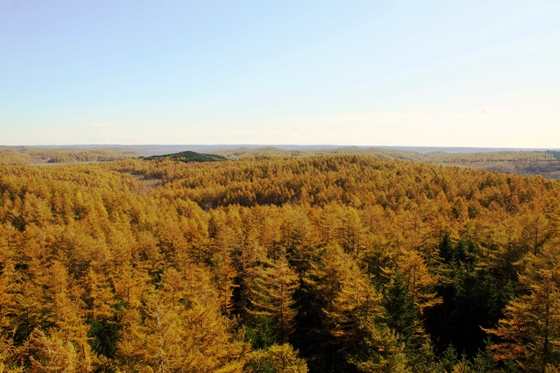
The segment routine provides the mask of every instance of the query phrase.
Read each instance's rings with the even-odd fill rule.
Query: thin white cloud
[[[497,112],[504,113],[509,113],[510,111],[509,109],[505,108],[491,108],[487,106],[485,106],[478,109],[479,114],[480,113],[499,113]]]
[[[402,118],[401,121],[429,121],[433,119],[431,116],[427,115],[410,115]]]
[[[93,123],[89,125],[91,126],[89,127],[94,128],[108,128],[113,127],[113,124],[109,123]]]
[[[280,130],[285,131],[301,131],[303,128],[301,126],[297,125],[283,125],[279,127]]]
[[[259,133],[256,131],[210,131],[208,132],[204,132],[201,134],[205,137],[211,137],[223,139],[249,138],[257,137]]]
[[[486,119],[483,115],[479,115],[473,116],[466,114],[458,114],[460,115],[456,115],[452,118],[462,120],[482,120]]]
[[[362,114],[358,115],[340,115],[336,117],[337,120],[344,121],[356,122],[369,121],[376,118],[375,116],[366,114]]]
[[[425,121],[431,121],[433,118],[433,116],[424,113],[408,112],[393,112],[391,113],[380,114],[374,115],[368,114],[346,115],[340,115],[336,117],[336,120],[346,122],[362,122],[385,121],[400,121],[404,122]]]
[[[480,113],[490,113],[498,111],[496,110],[498,109],[491,108],[487,106],[485,106],[478,109],[479,114]]]

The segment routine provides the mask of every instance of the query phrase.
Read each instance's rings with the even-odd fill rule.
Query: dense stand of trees
[[[119,160],[123,160],[131,157],[131,155],[107,150],[88,150],[66,149],[46,149],[22,147],[6,147],[0,146],[0,166],[5,165],[17,165],[40,164],[46,163],[51,164],[87,162],[103,162]]]
[[[0,371],[75,372],[127,371],[188,372],[551,372],[560,370],[560,184],[554,181],[473,170],[359,156],[324,156],[300,158],[261,157],[214,163],[183,163],[165,159],[156,161],[126,160],[112,163],[47,167],[0,167]],[[161,181],[149,190],[144,183],[155,178]]]
[[[451,153],[439,151],[420,152],[409,150],[400,150],[384,148],[348,147],[328,148],[313,150],[284,150],[274,147],[258,147],[256,148],[241,148],[230,150],[219,151],[218,154],[225,156],[229,159],[237,159],[246,157],[271,156],[298,157],[344,155],[369,156],[373,156],[386,159],[397,159],[429,163],[454,164],[474,164],[488,162],[530,162],[534,161],[543,162],[555,162],[558,158],[559,151],[498,151],[467,153]]]
[[[557,160],[560,161],[560,151],[554,151],[550,150],[546,152],[550,154]]]
[[[209,162],[224,161],[228,159],[224,156],[213,154],[203,153],[199,153],[191,151],[182,151],[184,152],[170,154],[166,155],[159,155],[142,158],[146,160],[170,159],[174,161],[178,161],[187,163],[194,162]]]

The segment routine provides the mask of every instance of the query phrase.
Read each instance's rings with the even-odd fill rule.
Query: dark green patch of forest
[[[556,151],[551,150],[547,151],[547,153],[552,154],[559,162],[560,160],[560,151]]]
[[[175,153],[173,154],[152,156],[148,157],[142,157],[142,159],[150,161],[151,160],[157,160],[168,159],[172,160],[186,163],[195,162],[214,162],[225,161],[228,159],[225,157],[220,155],[205,153],[199,153],[191,151],[185,151],[183,152]]]

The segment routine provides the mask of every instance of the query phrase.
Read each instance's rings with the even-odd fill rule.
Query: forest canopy
[[[119,160],[123,160],[131,157],[132,155],[126,152],[120,152],[111,150],[97,149],[86,150],[67,148],[58,149],[42,148],[16,147],[12,147],[0,146],[0,165],[16,165],[39,164],[53,164],[68,163],[91,162],[103,162]]]
[[[209,162],[224,161],[228,159],[223,156],[214,154],[202,153],[191,151],[185,151],[166,155],[158,155],[142,158],[148,160],[154,160],[169,159],[186,163],[193,162]]]
[[[541,175],[546,178],[560,180],[560,152],[553,150],[521,150],[452,148],[380,147],[365,147],[301,146],[293,149],[289,146],[256,146],[235,148],[235,146],[200,146],[160,145],[96,146],[90,145],[79,148],[53,147],[0,146],[0,165],[48,165],[65,163],[102,162],[139,157],[146,160],[167,159],[184,162],[207,162],[233,160],[249,157],[271,156],[278,157],[307,157],[341,155],[370,156],[386,159],[395,159],[433,164],[476,168],[527,176]]]
[[[560,182],[537,177],[526,177],[453,166],[443,166],[363,155],[339,154],[301,157],[255,156],[227,162],[181,162],[168,158],[153,160],[127,159],[110,162],[45,166],[0,166],[0,371],[39,371],[276,372],[558,372],[560,359]]]

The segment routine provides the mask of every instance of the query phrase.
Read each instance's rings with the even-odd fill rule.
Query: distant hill
[[[371,147],[349,147],[329,148],[313,150],[289,150],[268,146],[259,148],[247,147],[217,152],[229,159],[235,160],[248,157],[272,156],[289,157],[303,157],[337,155],[347,155],[370,156],[385,159],[393,159],[442,165],[477,168],[528,176],[540,175],[546,178],[560,180],[560,151],[539,151],[519,150],[470,152],[466,151],[455,153],[440,151],[421,152],[398,149]],[[472,150],[480,150],[475,148],[468,148]]]
[[[528,176],[540,175],[546,178],[560,180],[560,149],[530,149],[468,148],[408,147],[383,147],[316,145],[311,146],[291,145],[264,146],[252,145],[237,146],[233,145],[76,145],[71,147],[57,146],[0,146],[0,165],[46,165],[91,162],[102,162],[129,159],[142,155],[146,160],[161,159],[169,159],[182,162],[212,162],[228,160],[235,160],[251,157],[303,157],[337,155],[346,155],[369,156],[385,159],[393,159],[449,166],[468,167]]]
[[[220,155],[205,153],[199,153],[192,151],[185,151],[166,155],[153,156],[147,157],[142,157],[142,159],[147,160],[169,159],[173,160],[187,163],[194,162],[214,162],[225,161],[228,159],[225,157]]]
[[[122,152],[100,149],[87,149],[65,148],[31,147],[26,147],[22,146],[16,147],[0,146],[0,165],[12,166],[31,165],[44,165],[99,162],[105,162],[128,159],[133,156]]]
[[[560,151],[556,151],[551,150],[547,151],[547,153],[552,154],[559,162],[560,160]]]
[[[385,159],[397,159],[413,161],[423,161],[423,156],[416,152],[376,148],[369,148],[352,146],[348,147],[327,148],[308,150],[284,149],[277,147],[268,146],[258,148],[250,147],[246,147],[223,151],[218,151],[219,154],[224,156],[228,159],[234,160],[247,157],[271,156],[290,157],[305,157],[331,155],[356,155],[373,156]]]

